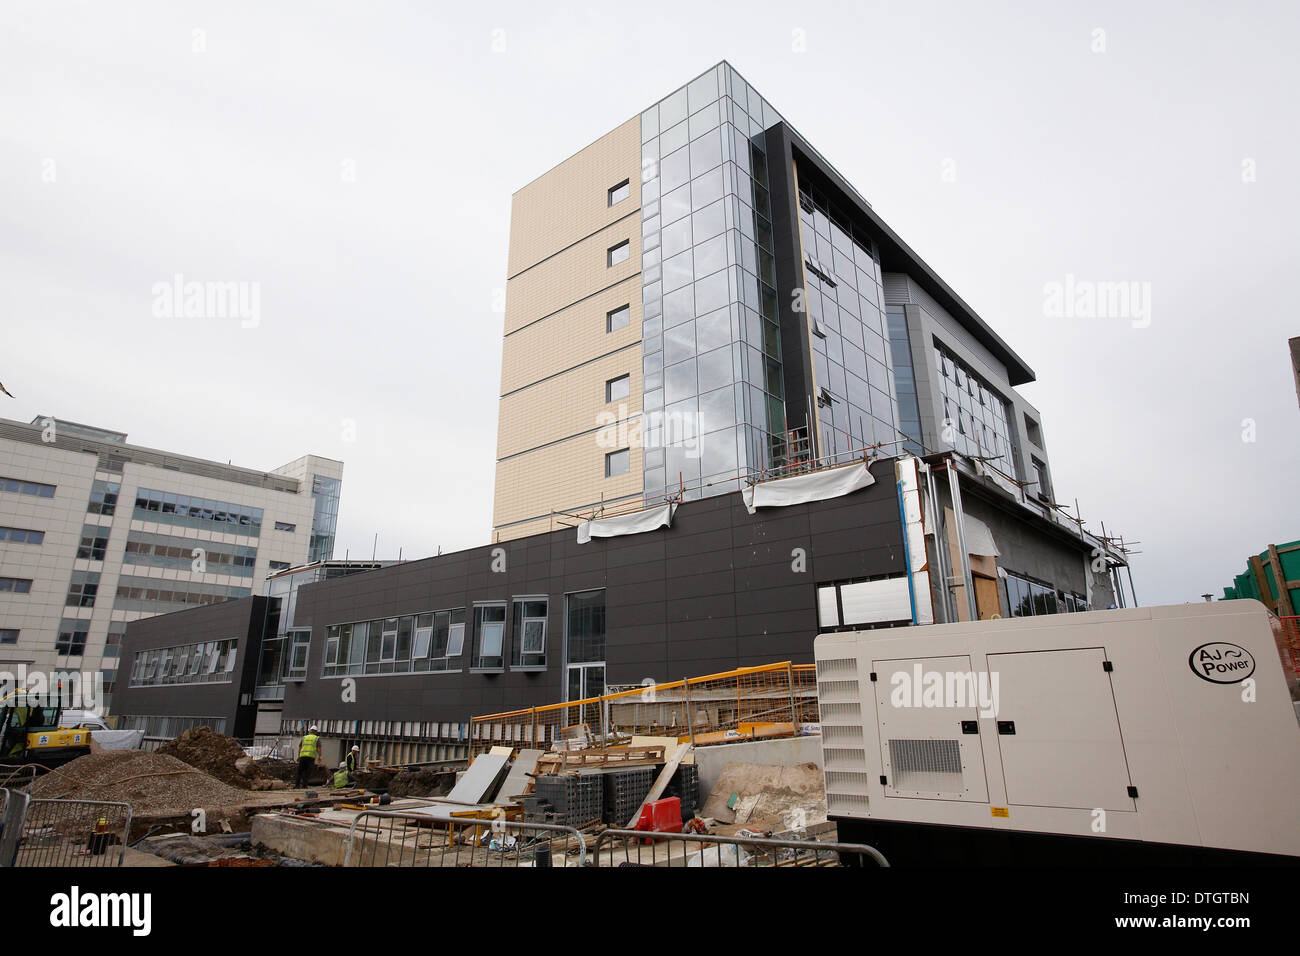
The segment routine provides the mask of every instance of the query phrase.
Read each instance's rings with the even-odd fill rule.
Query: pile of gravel
[[[104,751],[83,756],[37,779],[28,790],[32,798],[89,800],[130,803],[135,815],[182,815],[200,807],[207,808],[228,807],[241,804],[247,800],[246,793],[163,753],[136,751]]]
[[[242,747],[232,738],[214,731],[210,727],[199,725],[158,747],[157,753],[174,757],[229,785],[251,790],[253,781],[242,769],[250,766]]]

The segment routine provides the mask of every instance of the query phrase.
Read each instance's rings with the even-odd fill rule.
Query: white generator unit
[[[1255,600],[1087,612],[930,626],[827,633],[816,638],[815,649],[828,815],[838,823],[840,840],[873,844],[893,863],[1029,863],[1300,862],[1300,732],[1267,610]]]

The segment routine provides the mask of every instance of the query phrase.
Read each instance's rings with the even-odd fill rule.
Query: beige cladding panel
[[[501,391],[503,395],[639,341],[641,336],[641,283],[634,275],[618,285],[505,337],[503,347]],[[607,313],[625,305],[629,306],[629,324],[613,332],[606,332]]]
[[[496,492],[493,523],[495,527],[548,515],[553,510],[577,508],[596,502],[640,494],[643,488],[642,453],[640,446],[633,442],[630,452],[630,468],[627,474],[605,479],[604,473],[606,453],[617,449],[598,445],[598,434],[592,433],[534,450],[497,463]]]
[[[512,200],[508,276],[514,277],[546,258],[637,210],[640,204],[640,119],[635,117],[604,136],[515,193]],[[629,180],[630,196],[611,207],[608,203],[609,189],[624,180]]]
[[[527,325],[595,295],[639,273],[641,260],[640,216],[633,215],[560,252],[508,281],[504,332],[508,335]],[[609,248],[629,239],[629,257],[624,261],[610,268],[607,256]]]
[[[503,458],[593,430],[602,424],[600,418],[605,412],[617,419],[638,415],[641,408],[641,350],[636,345],[501,398],[497,458]],[[627,396],[607,403],[605,399],[609,382],[625,375],[629,377]]]

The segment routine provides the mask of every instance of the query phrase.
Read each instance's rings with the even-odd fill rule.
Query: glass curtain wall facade
[[[993,465],[1016,479],[1025,480],[1019,448],[1009,424],[1006,401],[979,376],[948,350],[935,343],[934,356],[943,404],[943,417],[946,423],[945,430],[952,436],[954,449],[960,454],[994,459]]]
[[[314,474],[312,481],[312,492],[314,508],[308,563],[332,560],[336,530],[341,484],[339,479]]]
[[[885,322],[881,271],[870,239],[816,189],[799,186],[800,237],[811,337],[819,435],[819,457],[849,460],[855,451],[876,443],[886,443],[882,451],[888,455],[899,453],[899,414],[888,328]]]
[[[781,118],[724,62],[642,113],[643,371],[644,495],[650,499],[685,487],[684,499],[737,490],[736,474],[766,466],[773,437],[784,437],[785,421],[777,296],[763,131]]]

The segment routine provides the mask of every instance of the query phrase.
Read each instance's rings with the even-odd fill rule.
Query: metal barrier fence
[[[572,857],[580,867],[587,864],[586,840],[575,828],[561,825],[464,816],[438,820],[428,814],[366,810],[356,816],[346,839],[345,867],[523,867],[568,866]]]
[[[15,858],[21,836],[30,798],[26,792],[5,788],[0,790],[0,798],[4,802],[0,809],[0,866],[5,868],[14,866]]]
[[[798,665],[787,661],[642,687],[612,694],[471,718],[471,740],[475,754],[497,745],[534,746],[556,749],[600,745],[614,737],[631,735],[676,736],[700,745],[740,737],[796,736],[801,725],[818,721],[815,665]]]
[[[870,845],[804,840],[712,835],[688,833],[649,833],[641,831],[611,829],[603,832],[596,839],[591,855],[594,866],[721,867],[820,867],[845,865],[862,866],[869,860],[882,867],[890,866],[883,854]]]
[[[54,799],[31,799],[28,805],[13,865],[21,867],[114,867],[122,865],[123,850],[129,838],[132,810],[128,803]],[[9,838],[9,826],[5,827],[5,839]]]

